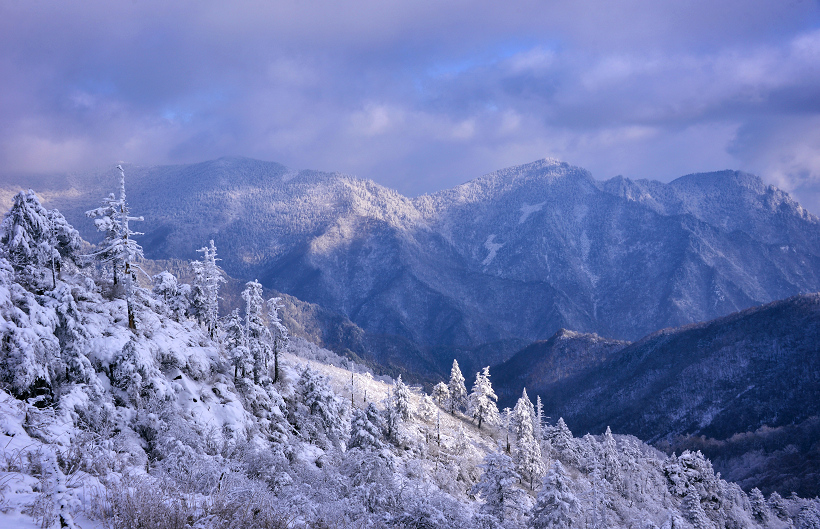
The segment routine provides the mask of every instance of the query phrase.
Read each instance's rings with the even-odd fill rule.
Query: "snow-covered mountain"
[[[86,267],[78,236],[58,212],[45,210],[33,194],[21,193],[0,227],[0,527],[33,528],[180,529],[351,527],[434,527],[534,529],[553,527],[671,528],[686,527],[804,528],[820,522],[820,501],[744,490],[719,476],[699,451],[667,456],[633,437],[606,432],[577,439],[561,419],[545,424],[524,394],[516,405],[516,411],[499,420],[488,376],[475,383],[466,408],[439,403],[398,380],[378,379],[362,367],[298,338],[289,340],[280,325],[275,299],[264,314],[260,284],[245,285],[245,314],[233,313],[211,328],[201,297],[217,302],[219,282],[210,282],[206,265],[214,255],[204,255],[193,285],[183,284],[169,272],[155,275],[153,289],[122,287],[123,275],[112,274],[110,261]]]
[[[597,432],[609,425],[617,431],[629,433],[679,452],[684,449],[699,449],[710,456],[724,476],[763,490],[794,490],[807,495],[820,495],[820,466],[817,452],[820,447],[820,293],[795,297],[739,312],[713,321],[656,332],[632,344],[620,344],[593,336],[566,332],[520,352],[494,370],[507,393],[520,392],[524,385],[531,395],[542,395],[547,415],[563,416],[573,430]],[[574,371],[563,377],[559,366],[575,361]],[[530,369],[523,371],[520,364],[527,359]]]
[[[225,158],[193,165],[152,167],[127,166],[133,213],[146,216],[141,241],[149,258],[196,258],[195,250],[213,237],[226,271],[237,278],[252,279],[344,316],[373,336],[398,336],[415,346],[472,352],[480,344],[545,340],[562,327],[630,341],[662,328],[712,319],[740,309],[820,289],[820,223],[786,194],[751,175],[731,171],[685,176],[667,184],[618,178],[599,183],[585,170],[552,160],[543,160],[490,174],[452,189],[411,199],[372,182],[341,174],[290,170],[281,165],[242,158]],[[58,207],[90,239],[94,229],[81,213],[97,204],[108,188],[105,173],[69,176],[43,193],[49,205]]]

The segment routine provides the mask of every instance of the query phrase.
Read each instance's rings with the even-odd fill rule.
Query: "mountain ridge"
[[[422,348],[473,350],[485,343],[544,340],[563,327],[629,341],[661,328],[708,320],[734,311],[800,293],[820,290],[820,221],[778,189],[764,185],[759,178],[734,171],[685,176],[669,184],[614,178],[600,183],[587,171],[549,158],[497,171],[446,191],[410,198],[373,182],[338,173],[292,170],[275,163],[232,157],[188,166],[126,167],[132,212],[147,219],[139,228],[147,257],[194,259],[198,248],[214,238],[227,273],[240,279],[259,279],[268,287],[320,305],[376,335],[397,336]],[[43,193],[50,207],[58,207],[85,236],[94,236],[93,225],[83,217],[114,184],[101,173],[85,178],[96,187],[81,191]]]
[[[819,426],[820,406],[820,292],[780,300],[710,321],[656,331],[633,343],[616,349],[604,359],[587,362],[562,379],[536,371],[553,355],[565,355],[552,363],[569,362],[584,352],[586,335],[575,335],[575,343],[561,350],[554,346],[542,352],[543,358],[531,360],[526,348],[494,369],[496,382],[508,381],[503,394],[509,399],[526,384],[529,395],[542,395],[547,415],[563,417],[573,431],[598,433],[610,425],[615,431],[637,435],[671,452],[699,448],[733,479],[769,490],[788,486],[802,494],[816,495],[820,464]],[[531,362],[532,372],[517,378],[522,357]],[[798,469],[792,460],[797,457],[804,464]]]

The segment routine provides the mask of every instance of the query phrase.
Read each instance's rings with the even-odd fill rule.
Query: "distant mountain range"
[[[629,345],[593,336],[562,331],[547,341],[531,345],[492,370],[504,404],[509,404],[525,386],[532,398],[541,394],[548,416],[563,417],[575,434],[600,433],[609,425],[616,432],[633,434],[670,450],[701,449],[730,480],[767,490],[794,491],[812,496],[820,494],[820,293],[779,301],[708,322],[659,331]]]
[[[291,170],[278,164],[242,158],[226,158],[192,165],[145,167],[125,166],[132,213],[145,216],[140,241],[150,258],[197,258],[196,250],[214,238],[224,270],[236,278],[252,279],[347,318],[359,328],[398,347],[422,350],[443,371],[454,355],[475,359],[475,365],[500,362],[526,343],[547,339],[561,327],[631,341],[661,328],[707,320],[746,308],[797,294],[820,290],[820,222],[787,195],[752,175],[730,171],[684,176],[668,184],[618,177],[599,183],[587,171],[552,160],[543,160],[493,173],[452,189],[411,199],[370,181],[336,173]],[[105,172],[46,179],[32,184],[51,207],[58,207],[87,238],[94,238],[93,225],[82,215],[115,187],[113,179]]]

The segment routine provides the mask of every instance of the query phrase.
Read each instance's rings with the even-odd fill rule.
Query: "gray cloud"
[[[402,2],[260,1],[219,2],[211,0],[117,2],[94,0],[75,2],[5,0],[0,9],[0,171],[71,171],[124,159],[141,164],[191,162],[234,153],[277,161],[294,167],[344,171],[375,180],[409,194],[435,191],[501,167],[551,155],[588,168],[600,179],[616,175],[667,180],[689,172],[733,168],[747,169],[794,193],[811,211],[820,212],[820,137],[820,7],[816,1],[749,0],[674,2],[578,0],[574,2],[516,1],[505,3],[458,0]]]

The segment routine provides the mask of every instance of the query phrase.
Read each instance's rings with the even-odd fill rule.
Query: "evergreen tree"
[[[749,496],[749,500],[754,519],[764,525],[768,524],[770,515],[770,511],[762,492],[756,487],[751,490]]]
[[[523,509],[525,493],[515,486],[520,477],[515,471],[513,462],[510,457],[502,452],[492,452],[487,454],[482,464],[477,466],[483,470],[481,478],[472,488],[471,493],[480,497],[484,502],[481,509],[503,523],[507,519],[520,514]]]
[[[253,377],[254,383],[259,384],[263,377],[267,375],[269,361],[273,352],[270,332],[263,319],[262,310],[264,303],[262,296],[262,285],[256,281],[246,282],[246,288],[241,294],[246,303],[245,316],[245,344],[253,361]]]
[[[52,288],[56,288],[56,279],[60,276],[63,263],[67,261],[79,265],[77,254],[82,244],[82,240],[77,230],[69,224],[60,212],[56,209],[47,211],[48,219],[50,223],[49,244],[51,251]]]
[[[117,267],[122,267],[125,280],[126,298],[128,317],[128,326],[132,329],[136,328],[132,304],[133,284],[133,275],[132,266],[136,260],[143,257],[142,247],[132,238],[142,233],[132,231],[129,227],[129,221],[142,221],[144,217],[130,217],[127,204],[125,189],[125,175],[122,166],[118,164],[117,168],[120,172],[120,194],[119,199],[115,199],[113,193],[108,196],[102,207],[86,212],[88,217],[101,217],[94,220],[98,230],[106,233],[105,239],[97,251],[91,254],[104,263],[109,262],[113,264],[114,274],[114,283],[117,283]]]
[[[178,284],[177,279],[174,275],[167,271],[164,271],[151,277],[153,286],[152,293],[165,302],[166,306],[169,305],[170,300],[177,294]]]
[[[528,527],[532,529],[570,528],[578,526],[575,522],[580,512],[579,503],[572,491],[570,480],[563,466],[559,461],[555,461],[544,478],[537,502],[531,513],[531,517]]]
[[[512,421],[515,426],[516,441],[513,456],[517,470],[525,482],[533,489],[535,481],[540,479],[544,474],[545,469],[543,461],[539,442],[535,439],[532,424],[534,413],[532,406],[524,391],[523,396],[519,400],[512,414]]]
[[[198,321],[205,326],[212,338],[216,336],[218,320],[218,305],[220,284],[226,282],[217,264],[216,250],[213,239],[208,246],[197,251],[203,253],[202,261],[195,261],[191,262],[195,277],[192,292],[192,301]]]
[[[432,397],[435,401],[438,406],[442,408],[449,402],[450,395],[449,388],[447,384],[443,382],[438,382],[434,387],[432,393]]]
[[[234,378],[245,378],[248,372],[253,370],[253,364],[251,361],[251,356],[246,344],[245,333],[245,326],[239,314],[238,309],[234,309],[226,322],[224,330],[223,345],[227,356],[230,362],[234,367]]]
[[[64,256],[72,259],[80,243],[79,235],[65,220],[57,210],[48,211],[42,206],[34,191],[21,191],[14,196],[11,209],[5,215],[2,223],[0,240],[8,260],[23,283],[38,288],[43,286],[46,275],[51,276],[51,288],[56,288],[56,276]]]
[[[326,378],[315,371],[309,366],[305,366],[301,371],[296,384],[296,392],[298,403],[297,413],[291,415],[299,421],[296,426],[304,439],[326,449],[331,447],[342,448],[350,431],[349,419],[343,401],[337,397]]]
[[[418,409],[418,414],[422,420],[428,423],[432,421],[435,416],[436,412],[435,404],[431,396],[425,394],[422,396],[420,405]]]
[[[580,455],[573,436],[562,417],[560,417],[555,427],[549,429],[547,437],[554,454],[563,461],[577,467],[580,463]]]
[[[469,397],[468,406],[468,414],[478,421],[478,429],[485,422],[490,425],[497,425],[501,419],[495,402],[498,398],[493,389],[489,377],[489,367],[485,367],[482,372],[477,373],[475,382]]]
[[[410,393],[408,387],[402,382],[401,375],[399,375],[394,383],[393,393],[396,410],[403,421],[409,421],[412,414],[410,400]]]
[[[280,319],[278,311],[281,307],[281,297],[274,297],[267,300],[268,308],[268,317],[273,339],[274,371],[273,383],[278,382],[280,378],[279,359],[280,353],[286,350],[289,342],[289,333],[287,328]]]
[[[771,493],[771,494],[767,502],[769,508],[771,512],[781,520],[787,520],[789,517],[788,509],[785,500],[775,491]]]
[[[49,404],[52,384],[55,375],[54,368],[60,357],[60,345],[51,328],[44,325],[48,321],[34,295],[26,290],[14,281],[15,272],[10,263],[4,258],[0,258],[0,372],[3,381],[15,396],[20,398],[41,397],[36,406]]]
[[[365,409],[358,409],[354,411],[351,423],[351,431],[348,448],[359,448],[365,450],[380,450],[383,446],[381,440],[381,432],[384,427],[382,416],[374,404],[370,403]]]
[[[454,415],[456,411],[459,411],[465,407],[467,403],[467,392],[465,384],[465,380],[461,372],[457,362],[454,358],[451,370],[451,374],[448,386],[449,394],[448,404],[450,411],[450,413]]]
[[[512,410],[508,407],[502,410],[500,414],[501,420],[501,426],[505,433],[505,450],[508,454],[511,453],[512,446],[511,441],[511,434],[514,440],[516,435],[513,433],[512,420]]]
[[[544,440],[543,429],[543,424],[544,418],[542,401],[540,396],[538,394],[536,404],[536,419],[534,425],[534,435],[537,441],[540,443]]]
[[[683,499],[682,508],[688,520],[695,529],[710,529],[715,526],[707,516],[701,504],[699,495],[695,489],[690,489]]]
[[[817,500],[808,500],[806,504],[801,509],[797,516],[795,525],[796,529],[820,529],[820,508],[818,507]]]
[[[522,393],[522,397],[518,399],[510,417],[510,428],[514,435],[514,439],[518,439],[522,434],[523,423],[525,420],[529,422],[529,427],[532,431],[534,437],[535,429],[534,425],[536,420],[534,407],[528,396],[525,387]]]
[[[385,433],[385,437],[392,442],[398,443],[400,438],[400,431],[402,419],[402,415],[399,410],[397,400],[395,385],[388,389],[388,394],[383,402],[385,407],[383,413]]]
[[[620,459],[615,440],[612,434],[609,425],[603,437],[603,470],[604,476],[613,486],[617,490],[623,492],[623,481],[621,473],[621,466]]]
[[[111,263],[113,283],[118,284],[119,276],[119,272],[118,268],[120,265],[115,251],[122,237],[122,229],[120,221],[120,203],[113,193],[110,193],[102,202],[102,206],[92,210],[86,211],[86,216],[90,218],[95,218],[94,223],[98,231],[104,233],[104,239],[97,249],[92,255],[97,258],[100,262],[107,263]]]

